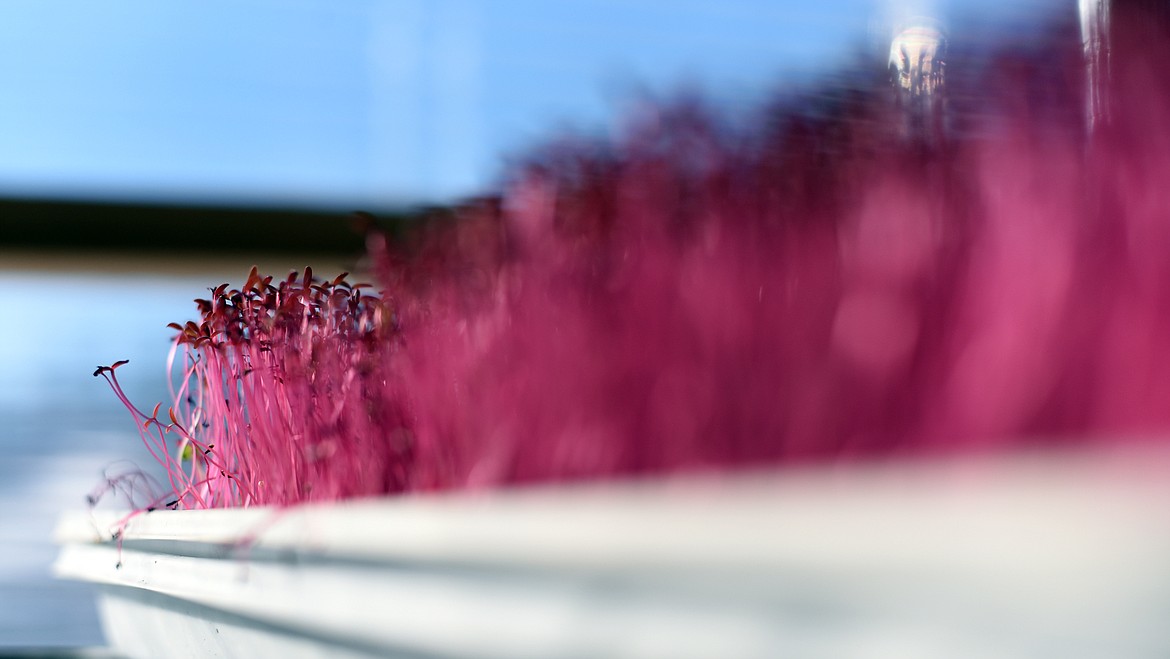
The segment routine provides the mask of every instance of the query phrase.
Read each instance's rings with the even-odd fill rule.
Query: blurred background
[[[0,648],[100,646],[104,640],[86,587],[52,580],[52,525],[62,510],[82,507],[107,470],[150,464],[127,415],[103,381],[89,376],[96,365],[131,360],[119,373],[128,394],[146,408],[166,397],[164,367],[171,332],[165,324],[194,317],[193,299],[221,282],[242,280],[253,263],[275,274],[309,264],[322,274],[355,268],[364,243],[352,211],[363,210],[386,222],[408,222],[422,211],[491,192],[508,161],[535,143],[565,131],[611,132],[641,99],[693,89],[727,107],[750,107],[773,95],[858,66],[884,72],[893,26],[903,15],[922,14],[964,28],[969,35],[1020,30],[1053,11],[1075,19],[1075,1],[950,0],[940,4],[894,4],[873,0],[670,0],[199,0],[9,0],[0,7],[0,413]]]

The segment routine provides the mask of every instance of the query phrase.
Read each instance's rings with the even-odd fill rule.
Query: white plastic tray
[[[285,509],[155,512],[136,517],[123,529],[121,550],[111,538],[117,516],[67,515],[58,526],[58,575],[101,584],[100,604],[110,645],[131,657],[237,656],[568,657],[902,657],[1170,657],[1170,461],[1162,454],[1128,452],[892,466],[856,466],[736,476],[369,501]]]

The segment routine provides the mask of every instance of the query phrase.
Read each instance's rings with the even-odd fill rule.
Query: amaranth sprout
[[[139,433],[151,454],[165,471],[171,488],[149,507],[168,501],[171,508],[207,508],[289,503],[391,493],[405,490],[409,447],[397,442],[393,450],[386,450],[386,435],[405,423],[391,368],[395,346],[391,312],[380,298],[364,293],[368,284],[350,284],[345,272],[329,281],[315,278],[310,267],[277,282],[253,269],[240,289],[224,284],[210,290],[209,299],[196,299],[201,320],[168,326],[178,331],[168,358],[172,402],[162,420],[159,404],[149,414],[136,407],[123,392],[115,372],[125,361],[98,368],[94,375],[104,377],[134,418]]]

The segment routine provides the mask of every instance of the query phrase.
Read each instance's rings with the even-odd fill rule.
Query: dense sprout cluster
[[[344,273],[330,281],[316,279],[309,268],[276,283],[253,269],[242,288],[230,290],[226,284],[212,290],[210,299],[197,299],[202,321],[170,326],[178,332],[170,366],[178,382],[168,419],[159,420],[159,405],[149,415],[135,408],[120,391],[114,371],[121,363],[95,372],[106,377],[138,421],[144,441],[167,472],[173,492],[166,495],[171,506],[208,507],[289,503],[312,499],[333,499],[403,490],[409,449],[403,418],[393,393],[394,381],[389,371],[394,359],[396,330],[393,314],[377,296],[363,295],[366,284],[350,285]]]
[[[1163,437],[1170,428],[1170,82],[1165,34],[1114,49],[1110,121],[1088,128],[1067,101],[1079,97],[1080,64],[1011,56],[988,70],[990,90],[964,135],[924,141],[907,134],[887,87],[858,85],[829,102],[766,113],[747,125],[734,125],[697,102],[646,106],[615,141],[559,141],[513,169],[499,193],[423,224],[401,241],[371,236],[369,255],[380,290],[375,298],[340,278],[327,282],[296,273],[278,284],[253,272],[240,290],[221,287],[200,304],[202,322],[177,325],[175,402],[168,422],[129,406],[175,490],[162,500],[186,507],[291,503],[361,496],[897,455],[986,451],[1046,442],[1112,441],[1121,436]],[[99,369],[117,388],[113,368]]]

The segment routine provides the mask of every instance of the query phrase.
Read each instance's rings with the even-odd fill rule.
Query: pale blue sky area
[[[880,38],[892,9],[884,0],[715,0],[108,0],[6,0],[0,7],[0,195],[224,202],[378,208],[416,202],[445,202],[486,188],[498,177],[502,159],[564,126],[603,131],[621,111],[622,100],[641,87],[660,92],[695,83],[717,95],[741,97],[776,86],[778,79],[833,68],[851,52]],[[978,14],[1003,12],[1009,0],[978,4]],[[972,8],[976,0],[950,0],[953,6]]]

